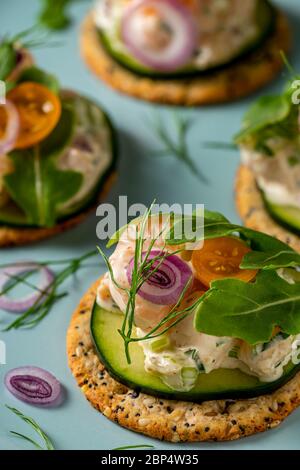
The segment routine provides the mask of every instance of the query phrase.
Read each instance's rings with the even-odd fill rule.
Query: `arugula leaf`
[[[34,82],[43,85],[54,93],[58,94],[60,89],[60,85],[58,79],[53,75],[35,66],[32,66],[23,71],[23,72],[18,80],[18,83],[27,82]]]
[[[300,283],[290,284],[284,280],[275,271],[260,271],[254,283],[246,283],[239,280],[227,279],[213,282],[212,287],[202,299],[196,311],[195,318],[195,329],[209,335],[235,337],[243,340],[253,345],[270,341],[275,327],[280,327],[283,333],[290,335],[300,334]]]
[[[66,28],[71,24],[71,20],[68,14],[68,9],[70,5],[75,0],[41,0],[42,4],[43,3],[41,11],[38,18],[39,23],[43,26],[51,30],[61,30]]]
[[[68,200],[78,191],[82,183],[82,175],[72,171],[61,171],[56,168],[56,159],[68,144],[73,135],[75,123],[75,115],[71,108],[63,104],[63,109],[61,118],[57,126],[47,139],[40,144],[29,149],[13,151],[9,155],[13,162],[14,166],[14,172],[5,176],[4,181],[7,189],[11,197],[16,203],[25,213],[28,219],[28,222],[34,225],[51,227],[56,223],[56,208],[59,204]]]
[[[247,254],[244,258],[242,262],[240,267],[243,269],[263,269],[274,270],[283,267],[296,267],[300,266],[300,254],[295,252],[292,250],[286,248],[279,251],[275,251],[263,252],[253,251]]]
[[[14,68],[16,64],[17,58],[17,54],[12,43],[2,41],[4,42],[0,43],[0,80],[4,81],[10,74]]]
[[[167,237],[166,242],[169,245],[181,245],[187,243],[195,243],[204,239],[210,239],[239,234],[241,238],[250,244],[252,251],[245,256],[240,266],[243,269],[277,269],[283,267],[295,267],[300,266],[300,255],[287,245],[279,240],[263,233],[238,225],[230,223],[222,214],[206,211],[205,210],[203,223],[203,227],[196,227],[197,221],[195,217],[195,225],[193,228],[194,231],[199,233],[203,232],[203,236],[189,238],[183,237],[179,239],[174,235],[180,232],[176,224],[182,224],[188,217],[184,217],[175,223]]]
[[[252,135],[260,131],[266,127],[279,123],[286,119],[288,117],[292,107],[292,102],[286,94],[275,96],[265,96],[260,98],[250,109],[245,115],[243,123],[243,129],[240,133],[236,135],[234,140],[238,143],[242,141],[247,137]]]

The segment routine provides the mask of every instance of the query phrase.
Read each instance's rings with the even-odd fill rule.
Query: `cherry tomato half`
[[[257,270],[252,270],[240,269],[240,265],[243,258],[251,249],[243,242],[236,238],[226,237],[210,239],[205,241],[202,249],[194,251],[192,257],[192,263],[195,270],[195,275],[200,282],[209,287],[212,281],[225,278],[233,278],[248,282],[254,279],[257,273]]]
[[[20,128],[19,135],[15,144],[15,149],[21,149],[30,147],[45,139],[52,131],[61,117],[61,103],[59,98],[47,88],[40,84],[32,82],[24,82],[13,89],[8,93],[7,98],[14,103],[19,114],[20,120]]]

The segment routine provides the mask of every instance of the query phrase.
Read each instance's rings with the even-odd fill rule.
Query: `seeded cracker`
[[[90,332],[90,321],[92,308],[96,297],[98,281],[85,294],[73,315],[67,334],[67,352],[69,365],[74,376],[83,393],[95,409],[114,422],[133,431],[155,438],[172,442],[219,441],[234,440],[271,429],[276,427],[296,408],[300,405],[300,372],[290,382],[272,394],[248,400],[220,400],[204,402],[199,404],[162,399],[133,391],[111,378],[98,358],[92,343]],[[99,421],[99,433],[101,429]]]
[[[283,63],[280,51],[288,52],[290,48],[291,38],[290,28],[287,19],[282,13],[278,12],[275,32],[265,42],[260,48],[234,64],[220,71],[211,73],[204,77],[174,80],[163,80],[140,77],[129,71],[120,65],[106,52],[99,39],[98,33],[91,14],[87,16],[82,25],[81,36],[81,55],[91,70],[114,89],[137,98],[159,103],[193,106],[232,101],[248,95],[270,82],[278,73],[282,67]]]

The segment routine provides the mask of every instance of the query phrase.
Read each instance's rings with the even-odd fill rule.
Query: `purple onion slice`
[[[15,397],[24,402],[35,405],[42,406],[53,406],[60,403],[62,395],[62,392],[60,382],[50,373],[43,369],[32,366],[27,366],[23,367],[17,368],[8,372],[5,377],[5,383],[6,387]]]
[[[18,136],[20,124],[19,114],[14,104],[7,100],[5,104],[1,105],[0,103],[0,108],[4,108],[5,112],[7,115],[7,125],[3,136],[0,140],[0,156],[10,152],[13,149]]]
[[[15,313],[23,313],[34,305],[39,301],[42,301],[51,291],[51,285],[54,279],[54,274],[48,268],[32,262],[25,262],[8,266],[0,270],[0,309]],[[34,290],[31,294],[19,299],[12,299],[2,293],[9,282],[15,277],[31,271],[40,271],[41,275],[41,280],[37,288],[39,290]]]
[[[159,259],[153,262],[151,269],[154,270],[158,266],[158,268],[151,276],[147,278],[138,292],[138,295],[151,302],[158,305],[172,305],[177,303],[183,290],[192,276],[192,272],[188,264],[175,255],[169,255],[162,261]],[[164,256],[168,254],[157,250],[152,250],[147,259],[150,261],[159,256]],[[132,259],[127,268],[127,277],[130,285],[132,281],[132,273],[134,265],[134,259]],[[146,253],[142,254],[145,258]],[[147,272],[146,277],[149,276]]]
[[[121,37],[129,52],[139,61],[146,66],[158,71],[167,72],[175,71],[186,65],[191,58],[196,48],[198,37],[198,31],[196,23],[190,10],[183,5],[177,0],[141,0],[132,3],[126,8],[121,23]],[[158,14],[158,21],[160,21],[160,32],[155,31],[155,26],[143,17],[143,10],[150,8],[156,10]]]

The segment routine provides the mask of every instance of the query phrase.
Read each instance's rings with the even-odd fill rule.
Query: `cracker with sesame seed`
[[[238,212],[244,224],[249,228],[266,233],[282,241],[290,246],[297,251],[300,251],[300,237],[291,232],[277,223],[269,214],[265,207],[263,199],[257,186],[254,174],[247,166],[241,165],[238,171],[236,181],[236,203]]]
[[[59,234],[76,226],[84,221],[102,199],[105,198],[116,178],[116,173],[112,172],[107,178],[97,198],[97,202],[92,204],[87,208],[76,215],[72,216],[50,228],[35,228],[19,227],[0,225],[0,248],[6,247],[17,246],[34,243],[51,237]]]
[[[271,394],[252,399],[240,400],[219,400],[203,402],[202,404],[164,399],[137,392],[114,380],[109,374],[99,359],[93,345],[90,333],[90,322],[92,309],[95,301],[99,280],[85,294],[73,315],[67,334],[67,352],[69,365],[76,380],[83,393],[95,409],[112,421],[133,431],[158,439],[173,442],[224,441],[234,440],[271,429],[276,427],[296,408],[300,405],[300,373],[284,386]]]
[[[167,80],[155,79],[137,75],[117,63],[106,51],[101,42],[92,14],[89,14],[83,22],[81,34],[81,54],[91,71],[114,89],[137,98],[159,103],[190,106],[211,104],[232,101],[248,95],[270,82],[281,70],[283,63],[280,51],[288,52],[291,44],[291,34],[289,25],[285,16],[278,11],[275,31],[259,48],[238,61],[229,65],[225,68],[197,77]]]

